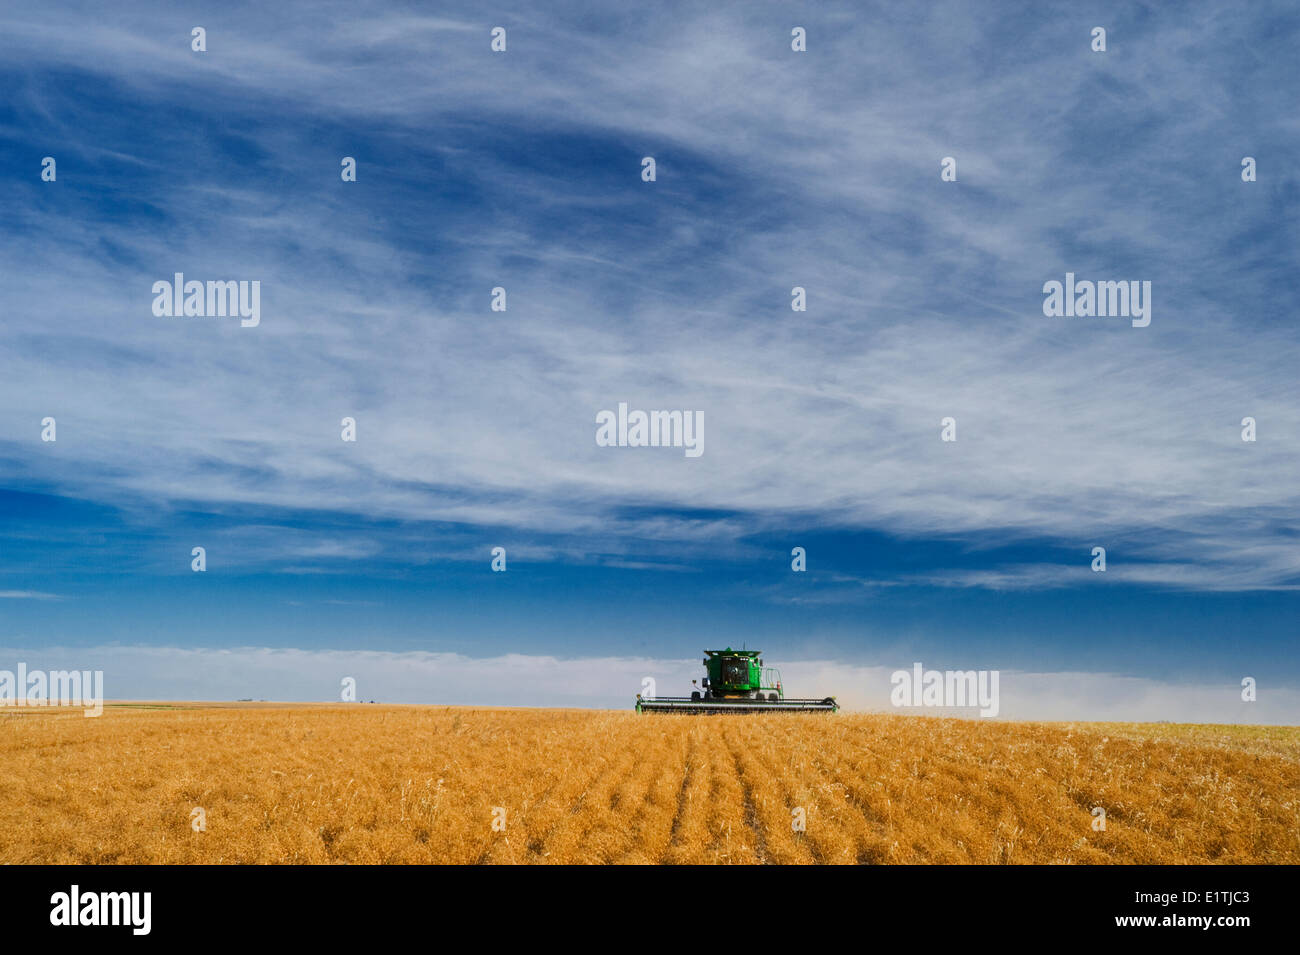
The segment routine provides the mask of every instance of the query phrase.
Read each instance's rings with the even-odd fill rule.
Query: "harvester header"
[[[764,666],[758,650],[736,650],[729,647],[723,650],[705,650],[703,663],[707,674],[689,698],[645,698],[637,694],[636,712],[705,713],[802,712],[835,712],[839,708],[833,696],[819,700],[786,698],[779,669]]]

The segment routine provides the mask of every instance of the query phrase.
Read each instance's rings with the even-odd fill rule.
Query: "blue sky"
[[[1024,715],[1190,718],[1236,696],[1243,675],[1260,679],[1260,707],[1223,718],[1300,721],[1300,409],[1297,264],[1300,131],[1293,66],[1300,16],[1285,3],[1222,11],[1202,4],[675,5],[601,12],[588,3],[532,7],[348,3],[287,9],[124,4],[104,23],[90,3],[0,13],[0,267],[0,648],[69,665],[105,658],[108,695],[332,699],[348,653],[378,653],[362,695],[416,701],[626,705],[628,673],[647,672],[683,691],[703,646],[748,642],[826,691],[876,704],[875,669],[927,665],[1041,674]],[[596,446],[595,414],[626,400],[632,408],[697,409],[705,419],[705,452]],[[1044,317],[1042,285],[1065,276],[1152,282],[1152,322]],[[153,316],[153,281],[259,279],[262,322]],[[245,671],[207,668],[186,682],[160,664],[178,653],[244,655]],[[520,661],[515,682],[457,695],[458,676],[505,658]],[[1110,680],[1067,712],[1051,707],[1061,687]],[[259,683],[248,672],[281,650],[296,662]],[[401,682],[430,653],[444,682]],[[791,547],[808,549],[807,573],[790,571]],[[790,51],[791,27],[807,28],[808,52]],[[357,443],[340,441],[341,417],[357,418]],[[791,287],[807,288],[808,311],[790,311]],[[208,572],[190,572],[194,545],[207,548]],[[57,182],[40,181],[41,157],[57,158]],[[341,157],[357,158],[357,182],[340,181]],[[942,417],[957,418],[958,441],[940,442]],[[1089,570],[1093,546],[1107,548],[1106,574]],[[57,418],[58,442],[39,440],[43,417]],[[1241,157],[1257,159],[1258,182],[1241,181]],[[507,52],[490,51],[492,27],[507,28]],[[508,572],[489,571],[495,546],[507,548]],[[1106,53],[1091,52],[1092,27],[1108,29]],[[1240,440],[1242,417],[1257,418],[1258,441]],[[656,157],[657,182],[641,181],[641,157]],[[207,52],[190,50],[192,27],[207,29]],[[495,286],[507,288],[508,311],[489,310]],[[957,182],[940,181],[944,156],[957,159]],[[535,678],[562,663],[568,682]]]

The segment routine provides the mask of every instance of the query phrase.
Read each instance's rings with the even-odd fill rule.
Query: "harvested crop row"
[[[192,706],[169,709],[108,708],[99,719],[53,710],[0,712],[0,758],[8,783],[0,792],[0,863],[754,863],[867,862],[1047,863],[1300,862],[1300,729],[1285,728],[1051,724],[840,714],[657,716],[625,712],[377,706]]]

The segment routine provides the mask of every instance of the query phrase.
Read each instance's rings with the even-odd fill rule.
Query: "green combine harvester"
[[[785,699],[779,669],[763,666],[759,650],[734,650],[729,647],[724,650],[705,650],[704,664],[707,674],[700,687],[687,698],[644,698],[637,693],[636,712],[703,714],[712,713],[797,712],[835,712],[839,708],[833,696],[822,699]]]

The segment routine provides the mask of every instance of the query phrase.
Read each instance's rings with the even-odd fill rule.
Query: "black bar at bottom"
[[[900,930],[924,946],[952,936],[987,942],[1134,936],[1148,940],[1203,938],[1224,946],[1265,932],[1278,937],[1292,927],[1295,867],[1154,866],[1150,867],[830,867],[754,875],[733,867],[652,872],[626,867],[613,872],[573,866],[544,875],[531,868],[365,867],[54,867],[0,866],[0,918],[7,947],[24,939],[117,940],[126,944],[275,942],[375,943],[377,929],[443,937],[454,929],[493,947],[510,938],[536,944],[539,932],[565,947],[604,924],[616,932],[621,923],[648,947],[683,932],[692,939],[726,899],[750,908],[763,898],[771,916],[762,919],[765,946],[784,936],[806,944],[832,930],[869,941]],[[148,934],[137,934],[129,914],[143,915],[143,896],[114,897],[125,925],[54,925],[61,895],[70,903],[73,885],[83,906],[91,893],[149,893]]]

